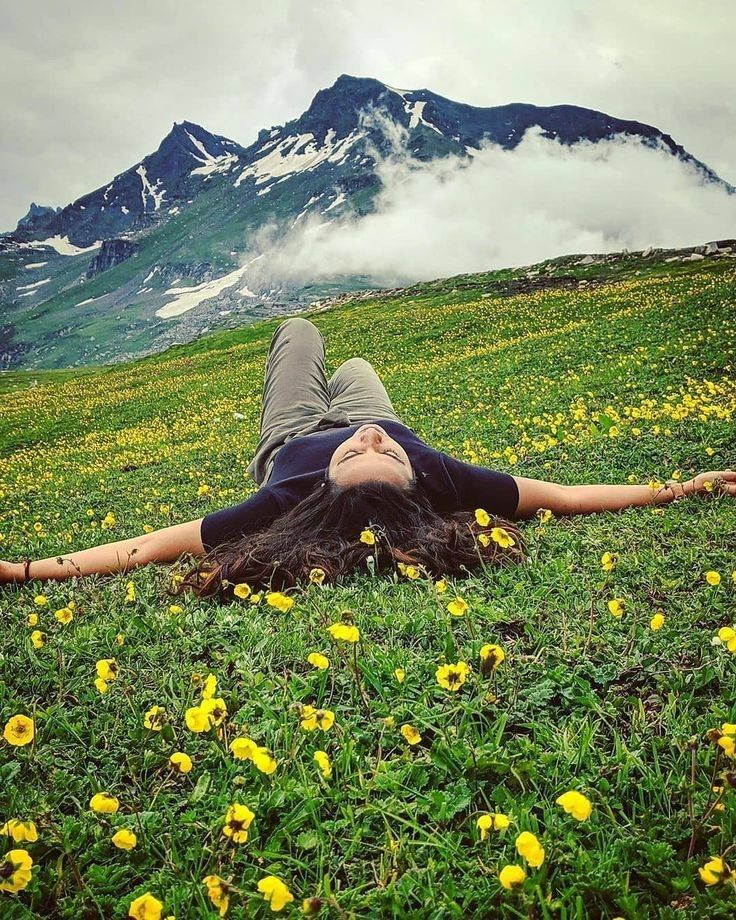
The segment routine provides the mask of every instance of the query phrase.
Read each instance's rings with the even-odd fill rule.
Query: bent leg
[[[331,411],[338,410],[345,412],[352,424],[361,424],[382,419],[390,419],[403,424],[402,420],[396,412],[381,380],[374,368],[368,361],[360,357],[353,357],[344,362],[334,373],[328,384]]]
[[[253,459],[246,469],[259,486],[266,479],[270,461],[275,451],[301,429],[320,418],[329,408],[329,397],[325,366],[325,344],[322,335],[315,325],[303,317],[292,317],[282,322],[274,333],[269,348],[264,379],[260,426],[260,439]]]

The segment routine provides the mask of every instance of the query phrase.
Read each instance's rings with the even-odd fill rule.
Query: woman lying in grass
[[[398,565],[413,566],[430,574],[460,577],[485,565],[502,565],[524,560],[523,538],[513,521],[529,518],[542,508],[557,516],[591,513],[673,501],[688,495],[713,491],[736,496],[736,473],[730,470],[701,473],[686,482],[670,481],[656,490],[647,485],[565,485],[522,477],[466,463],[428,446],[400,420],[374,368],[361,357],[345,360],[329,381],[325,378],[324,341],[316,326],[302,317],[281,322],[271,341],[265,374],[259,444],[248,470],[260,489],[245,501],[191,521],[75,553],[72,557],[54,557],[22,563],[0,562],[0,584],[125,571],[153,562],[170,563],[186,552],[200,561],[180,582],[175,594],[189,588],[200,596],[227,595],[237,583],[279,590],[310,578],[331,582],[353,571],[392,571]]]

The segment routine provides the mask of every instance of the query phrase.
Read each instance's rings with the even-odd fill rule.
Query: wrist
[[[23,583],[26,581],[25,572],[26,568],[25,563],[21,562],[19,563],[11,563],[11,578],[14,583]]]

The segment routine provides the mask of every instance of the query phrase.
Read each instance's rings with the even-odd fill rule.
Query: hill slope
[[[214,872],[233,885],[229,915],[267,913],[257,883],[271,873],[284,881],[296,900],[320,897],[323,916],[673,916],[731,917],[733,886],[704,886],[696,870],[735,839],[736,801],[722,773],[730,764],[705,732],[736,719],[732,695],[736,658],[711,638],[734,619],[736,588],[736,501],[712,495],[667,506],[523,524],[528,563],[451,583],[443,594],[431,579],[354,577],[340,587],[298,589],[288,614],[245,598],[223,606],[167,595],[168,569],[151,565],[124,576],[0,589],[0,655],[7,664],[0,690],[0,717],[35,715],[35,747],[3,749],[4,816],[34,819],[40,842],[26,846],[37,863],[29,889],[1,902],[7,918],[126,915],[132,899],[150,890],[176,916],[216,916],[201,880]],[[731,259],[671,263],[630,255],[595,265],[562,260],[537,274],[502,272],[454,278],[311,314],[326,339],[329,372],[355,353],[373,361],[405,422],[432,444],[468,461],[562,483],[643,481],[735,466],[734,269]],[[75,375],[9,375],[0,399],[0,557],[53,556],[187,520],[242,499],[253,487],[244,473],[255,445],[264,360],[277,319],[226,332],[127,365]],[[200,678],[213,673],[228,711],[224,743],[186,729],[183,712],[200,699]],[[226,744],[244,733],[270,749],[278,764],[271,775],[231,756]],[[221,835],[223,818],[231,802],[246,804],[255,814],[247,843],[236,845]],[[355,654],[334,644],[325,628],[349,608],[362,636]],[[311,733],[300,728],[299,706],[313,704],[335,712],[334,727]],[[438,665],[468,661],[472,674],[456,694],[437,685]],[[555,803],[568,789],[585,793],[594,805],[590,820],[578,822]],[[535,833],[546,849],[543,866],[532,869],[513,846],[524,829]],[[95,661],[115,657],[122,670],[103,697],[94,687]],[[98,790],[118,795],[121,810],[108,818],[91,815],[86,804]],[[504,891],[496,873],[512,862],[525,866],[529,878],[519,892]],[[480,674],[480,648],[499,643],[507,657],[490,679]],[[500,811],[511,826],[481,841],[476,819]],[[128,854],[109,840],[119,828],[135,829],[139,845]],[[167,710],[164,732],[144,729],[144,715],[155,704]],[[175,776],[167,760],[174,749],[192,756],[192,773]],[[35,611],[47,643],[34,649],[26,617]],[[457,594],[470,604],[466,617],[450,617],[445,604]],[[313,760],[317,749],[330,755],[333,775],[323,778]],[[305,659],[315,650],[330,657],[329,671],[317,671]],[[74,620],[62,626],[53,615],[74,599]],[[409,723],[420,732],[421,743],[409,746],[399,730]],[[625,598],[623,618],[612,617],[607,600]],[[612,572],[601,570],[604,551],[618,557]],[[660,631],[648,626],[657,610],[665,614]],[[705,580],[708,570],[721,574],[719,586]],[[49,603],[33,603],[41,588]]]

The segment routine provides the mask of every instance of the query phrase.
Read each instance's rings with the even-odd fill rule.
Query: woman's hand
[[[687,495],[693,492],[701,494],[712,492],[716,494],[728,494],[736,496],[736,471],[728,469],[724,471],[712,471],[701,473],[682,484]]]
[[[12,563],[4,560],[0,560],[0,584],[10,584],[24,581],[24,567],[22,563]]]

